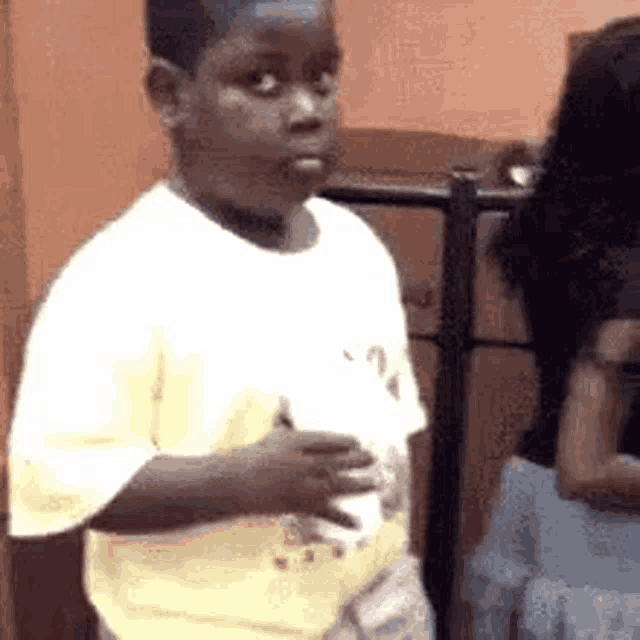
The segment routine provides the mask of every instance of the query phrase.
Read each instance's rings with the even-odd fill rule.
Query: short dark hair
[[[148,46],[152,55],[163,58],[191,74],[194,73],[201,53],[207,47],[211,40],[222,36],[236,14],[246,6],[257,0],[147,0],[147,12],[146,21]]]
[[[215,37],[216,24],[201,0],[147,0],[146,31],[148,48],[153,56],[162,58],[182,69],[192,74],[195,70],[198,59],[211,38]]]
[[[538,359],[541,387],[538,414],[519,451],[521,455],[546,466],[554,465],[560,413],[567,391],[566,385],[571,363],[581,348],[588,345],[601,321],[617,316],[617,297],[625,281],[629,250],[638,240],[637,187],[640,170],[635,133],[640,115],[640,16],[610,22],[588,42],[570,66],[542,163],[542,173],[531,196],[508,220],[492,243],[489,253],[500,267],[511,290],[521,288]]]
[[[146,34],[148,47],[152,55],[166,60],[193,75],[202,52],[213,40],[223,37],[230,27],[235,17],[248,6],[260,2],[274,2],[279,0],[146,0]]]

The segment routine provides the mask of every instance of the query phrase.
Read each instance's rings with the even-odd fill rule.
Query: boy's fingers
[[[371,481],[351,478],[347,476],[340,476],[335,489],[334,493],[339,495],[342,494],[355,494],[368,493],[372,491],[378,490],[377,484]]]
[[[369,467],[375,462],[375,458],[368,452],[364,451],[352,451],[345,455],[336,457],[330,462],[333,468],[339,471]]]
[[[367,493],[378,489],[378,486],[372,480],[349,477],[348,475],[339,473],[334,469],[327,465],[316,465],[310,469],[310,471],[305,480],[304,485],[307,491],[311,494],[330,496]]]
[[[340,453],[347,452],[358,448],[358,443],[355,438],[348,436],[343,436],[331,433],[313,432],[309,432],[301,434],[303,443],[303,453],[311,455],[333,455]]]
[[[327,505],[327,506],[315,512],[316,516],[348,529],[356,530],[361,528],[360,522],[354,517],[331,506]]]

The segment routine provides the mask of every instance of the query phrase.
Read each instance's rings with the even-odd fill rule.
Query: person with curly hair
[[[523,299],[537,361],[539,380],[539,402],[532,426],[520,441],[516,456],[505,465],[486,536],[466,563],[465,600],[473,603],[476,638],[506,638],[512,614],[518,611],[520,631],[527,639],[584,638],[615,640],[640,637],[640,520],[636,511],[640,490],[640,436],[635,426],[634,357],[640,347],[640,254],[638,247],[637,175],[640,171],[635,133],[640,112],[640,16],[610,22],[595,35],[572,63],[542,162],[542,171],[531,195],[504,225],[492,243],[489,254],[502,271],[511,296]]]

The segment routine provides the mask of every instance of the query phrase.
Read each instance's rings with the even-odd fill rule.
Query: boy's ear
[[[145,89],[155,111],[161,114],[163,125],[168,128],[172,128],[180,124],[189,114],[192,101],[190,91],[192,83],[188,73],[182,69],[162,58],[153,57],[145,81]]]

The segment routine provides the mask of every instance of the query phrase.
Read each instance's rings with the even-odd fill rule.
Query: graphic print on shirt
[[[395,447],[391,447],[386,458],[382,461],[381,474],[381,479],[384,489],[381,495],[381,500],[383,511],[383,516],[386,521],[390,520],[395,514],[408,508],[406,492],[408,487],[410,470],[409,461],[402,456]],[[373,364],[377,363],[378,376],[385,381],[384,385],[385,389],[397,403],[401,401],[400,390],[401,371],[388,372],[389,360],[383,346],[372,346],[367,351],[366,361]],[[403,359],[408,359],[408,350],[405,346],[402,353],[403,361],[401,366],[406,364]]]
[[[379,346],[373,346],[368,349],[366,358],[368,362],[372,363],[376,360],[378,369],[378,375],[382,378],[386,375],[388,360],[387,355],[383,347]],[[385,385],[386,390],[397,400],[400,401],[399,380],[400,373],[397,371],[390,376],[388,378]]]
[[[372,346],[367,349],[366,358],[366,362],[377,364],[378,374],[382,379],[386,375],[388,362],[387,354],[382,346]],[[386,390],[397,400],[400,401],[399,382],[400,373],[397,371],[389,376],[385,385]],[[355,359],[348,349],[343,349],[343,358],[352,363]]]
[[[399,349],[396,358],[391,358],[383,345],[375,344],[365,348],[345,348],[342,353],[348,367],[353,366],[353,374],[355,378],[362,378],[364,386],[360,393],[354,393],[353,404],[364,407],[373,403],[379,407],[381,420],[375,421],[375,410],[370,414],[362,412],[362,420],[368,415],[372,421],[370,434],[365,427],[360,437],[361,443],[365,448],[372,447],[377,460],[369,473],[373,472],[375,481],[381,489],[378,497],[382,506],[382,514],[384,521],[390,520],[398,513],[408,508],[409,461],[406,452],[399,451],[393,442],[394,423],[400,424],[403,420],[402,401],[406,404],[408,398],[401,398],[401,386],[405,375],[411,381],[412,371],[408,356],[408,347]],[[354,414],[354,420],[358,420],[358,415]]]

